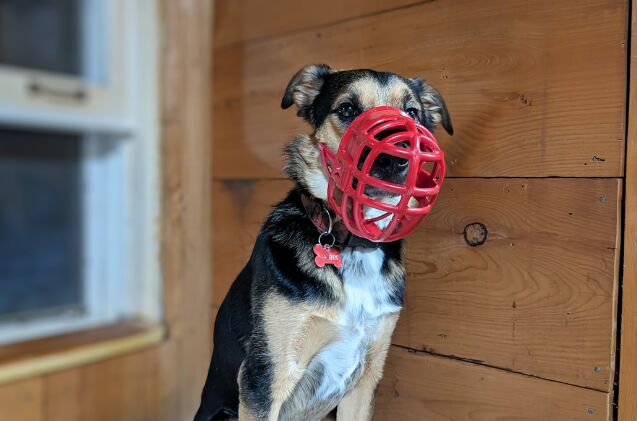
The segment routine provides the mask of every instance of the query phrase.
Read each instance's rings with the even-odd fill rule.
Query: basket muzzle
[[[432,133],[398,108],[381,106],[367,110],[353,120],[342,137],[337,153],[332,152],[323,143],[319,143],[323,165],[328,175],[328,189],[327,200],[330,207],[341,219],[351,234],[376,242],[391,242],[402,238],[417,228],[432,208],[440,191],[445,169],[444,156]]]

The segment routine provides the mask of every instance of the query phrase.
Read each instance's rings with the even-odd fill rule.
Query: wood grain
[[[258,0],[216,0],[215,5],[215,46],[219,46],[247,41],[334,23],[401,7],[412,4],[420,3],[431,0],[325,0],[319,4],[311,0],[280,0],[269,2]]]
[[[326,62],[337,68],[367,67],[398,72],[407,76],[424,76],[439,89],[447,101],[457,133],[452,138],[439,131],[439,140],[447,156],[448,174],[454,176],[621,176],[623,171],[624,125],[626,77],[626,2],[621,0],[587,0],[574,3],[568,0],[510,1],[504,6],[499,0],[435,1],[320,28],[216,49],[214,76],[214,175],[223,178],[281,177],[280,149],[294,134],[310,130],[291,110],[280,110],[279,105],[284,88],[294,72],[307,63]],[[265,13],[261,18],[267,20],[273,18]]]
[[[453,179],[447,181],[438,203],[421,228],[407,240],[406,255],[408,280],[405,305],[392,343],[445,355],[453,355],[532,375],[605,391],[612,389],[615,342],[615,323],[621,193],[621,182],[615,179]],[[475,221],[487,226],[488,236],[484,245],[471,248],[464,239],[464,228]]]
[[[37,378],[18,382],[0,387],[0,421],[40,421],[45,419],[42,412],[42,396],[43,392],[42,385],[42,379]]]
[[[513,420],[520,421],[605,420],[609,419],[610,394],[514,374],[499,370],[419,353],[412,353],[400,348],[392,347],[386,364],[385,373],[376,396],[375,421],[419,421],[423,420],[432,421],[452,420],[461,421],[495,421]]]
[[[198,406],[210,359],[212,345],[211,328],[209,324],[212,301],[211,281],[212,271],[210,256],[212,244],[211,231],[211,141],[212,135],[209,113],[211,106],[212,37],[213,5],[212,0],[163,0],[164,52],[161,65],[163,74],[162,121],[162,160],[163,188],[161,249],[162,269],[164,281],[165,313],[173,341],[160,350],[156,363],[160,378],[157,399],[171,403],[167,410],[159,413],[158,417],[170,420],[184,420],[192,418]]]
[[[406,250],[408,277],[406,304],[393,339],[394,343],[447,355],[479,360],[491,365],[564,382],[607,391],[611,388],[613,372],[615,307],[617,280],[617,240],[620,181],[613,179],[448,179],[438,203],[419,231],[408,239]],[[214,305],[220,304],[229,286],[249,258],[256,234],[271,204],[281,199],[289,187],[289,182],[281,180],[215,181],[213,194],[220,204],[215,208],[214,283]],[[464,241],[463,228],[472,222],[483,222],[489,231],[487,241],[481,246],[471,247]]]
[[[213,286],[213,304],[218,307],[223,300],[231,284],[249,259],[258,232],[265,218],[276,203],[284,199],[287,192],[292,186],[291,182],[284,180],[256,181],[247,180],[214,181],[212,194],[216,204],[213,211],[213,227],[215,239],[213,243]]]
[[[46,413],[45,419],[53,421],[112,420],[130,421],[150,419],[160,414],[157,399],[157,391],[160,380],[155,366],[157,353],[153,350],[112,359],[75,369],[57,372],[46,377]]]
[[[630,78],[626,174],[624,220],[624,254],[622,283],[623,289],[621,316],[621,341],[620,358],[618,415],[619,421],[633,421],[637,418],[637,274],[637,120],[637,30],[635,26],[637,22],[637,9],[633,3],[631,20],[632,38],[630,57],[631,67]]]

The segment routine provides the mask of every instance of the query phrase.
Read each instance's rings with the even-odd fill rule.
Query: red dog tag
[[[342,260],[339,249],[335,247],[327,248],[320,244],[315,244],[313,249],[315,256],[315,264],[319,267],[323,267],[327,264],[333,264],[336,268],[340,268],[342,264]]]

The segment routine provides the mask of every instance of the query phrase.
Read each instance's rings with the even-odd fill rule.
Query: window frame
[[[140,319],[153,324],[162,318],[162,295],[159,253],[160,178],[159,167],[159,55],[160,35],[156,1],[140,2],[85,0],[85,21],[97,26],[99,12],[105,14],[107,40],[91,39],[88,43],[93,46],[100,42],[107,47],[107,78],[90,78],[100,70],[89,70],[86,78],[64,75],[0,65],[0,124],[9,127],[82,132],[82,157],[83,210],[84,290],[85,312],[63,311],[40,318],[30,318],[0,323],[0,345],[61,334],[113,323],[125,319]]]

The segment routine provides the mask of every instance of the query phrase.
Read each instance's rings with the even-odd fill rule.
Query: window
[[[0,0],[0,344],[52,335],[133,318],[156,320],[160,317],[160,290],[158,230],[157,223],[159,208],[157,93],[157,19],[153,2],[133,2],[121,0]]]

